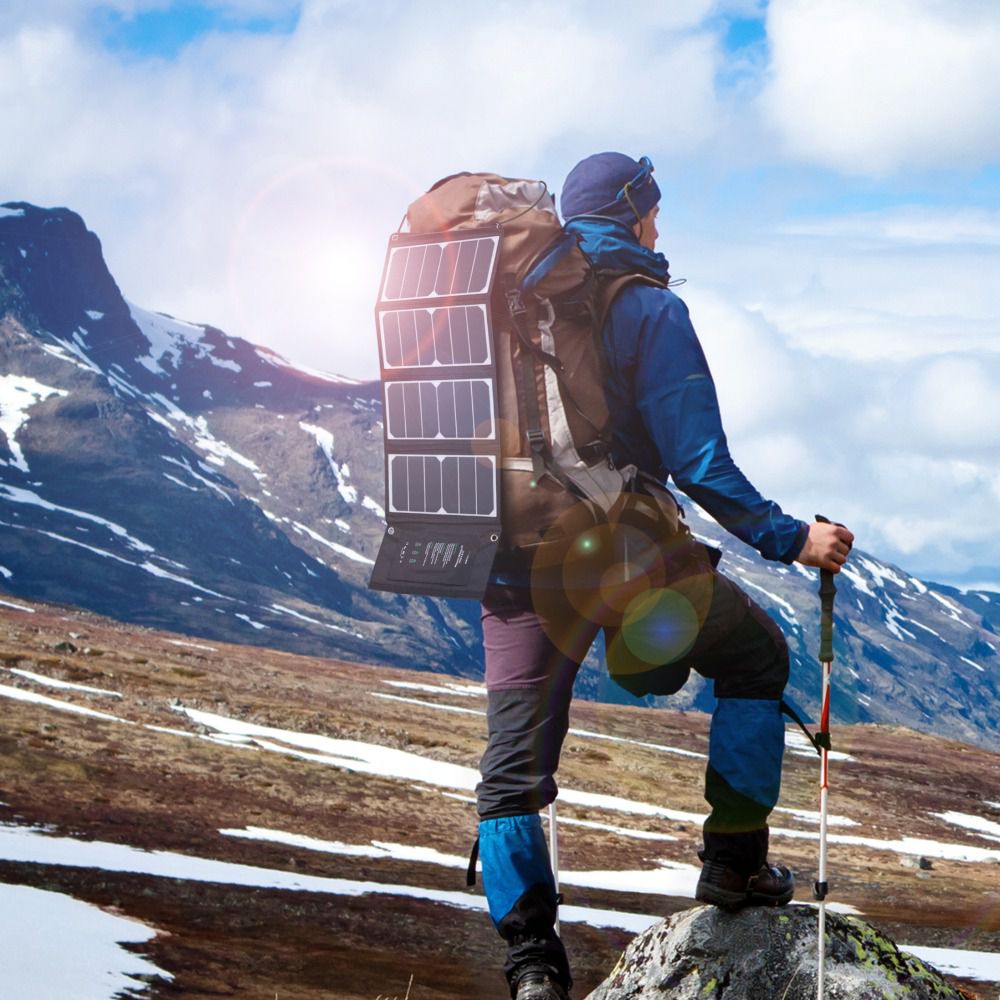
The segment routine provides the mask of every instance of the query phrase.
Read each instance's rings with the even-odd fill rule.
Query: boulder
[[[586,1000],[813,1000],[817,994],[817,911],[814,907],[794,906],[783,909],[750,908],[732,915],[714,907],[697,907],[677,914],[634,938],[610,976]],[[902,951],[889,939],[862,920],[827,911],[826,926],[825,1000],[961,1000],[968,997],[932,968]]]

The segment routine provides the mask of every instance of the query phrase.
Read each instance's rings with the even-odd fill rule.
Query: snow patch
[[[21,448],[15,437],[29,418],[28,411],[36,404],[54,395],[61,396],[68,396],[68,391],[47,386],[30,377],[9,374],[0,376],[0,429],[6,437],[7,445],[12,457],[9,462],[0,458],[0,465],[11,465],[26,473],[30,471]]]
[[[276,604],[272,604],[271,609],[306,622],[333,630],[344,632],[349,630],[334,624],[323,622],[319,620],[308,616],[282,605]]]
[[[1000,841],[1000,823],[973,815],[951,811],[943,813],[932,813],[931,815],[941,819],[948,823],[973,831],[995,841]]]
[[[206,461],[223,468],[227,460],[231,460],[251,471],[259,482],[267,477],[255,462],[236,451],[224,442],[214,437],[209,428],[205,417],[201,414],[196,418],[191,417],[170,400],[158,393],[152,393],[150,398],[160,404],[166,412],[168,420],[183,424],[193,433],[195,446],[208,453]]]
[[[146,553],[151,553],[155,551],[153,547],[135,538],[124,528],[116,523],[84,511],[57,505],[45,500],[32,491],[0,483],[0,489],[7,495],[3,498],[15,503],[37,506],[45,510],[68,515],[72,517],[96,524],[106,529],[116,536],[123,539],[130,548]]]
[[[21,885],[0,884],[0,937],[4,942],[6,956],[3,976],[5,997],[38,1000],[106,1000],[114,996],[141,996],[146,992],[145,983],[138,977],[158,977],[172,981],[172,975],[120,945],[145,943],[155,936],[155,930],[138,921],[116,915],[62,893]]]
[[[641,741],[584,730],[571,728],[569,734],[584,738],[597,739],[636,746],[657,751],[699,759],[707,759],[706,755],[702,753],[659,744]]]
[[[167,374],[161,364],[165,361],[176,370],[185,347],[196,349],[201,345],[203,354],[207,346],[201,343],[206,331],[204,327],[180,321],[160,313],[147,311],[127,301],[128,307],[132,318],[150,345],[149,354],[136,359],[149,370],[157,374]]]
[[[819,759],[815,749],[806,737],[798,729],[785,729],[785,746],[797,755]],[[845,753],[831,750],[827,753],[829,760],[854,761],[853,757]]]
[[[441,704],[403,696],[389,694],[382,692],[368,692],[371,696],[385,700],[414,705],[435,710],[486,717],[486,711],[458,706]]]
[[[848,579],[849,579],[856,589],[871,597],[877,596],[863,576],[854,568],[849,564],[841,566],[841,573]]]
[[[13,700],[37,704],[45,707],[98,719],[123,723],[130,725],[134,724],[120,717],[101,712],[68,702],[64,702],[47,696],[17,688],[4,685],[0,685],[0,697],[5,697]]]
[[[238,619],[242,620],[248,624],[256,630],[262,630],[271,628],[267,625],[256,621],[246,614],[240,613],[235,613],[234,616]]]
[[[288,522],[297,533],[304,534],[342,556],[365,565],[373,566],[375,561],[350,548],[329,540],[305,525],[295,521]]]
[[[70,690],[114,698],[123,698],[121,693],[91,686],[63,681],[18,668],[9,668],[10,672],[39,684],[57,689]]]
[[[359,385],[364,384],[359,380],[353,379],[345,376],[332,374],[300,365],[293,364],[281,356],[265,349],[255,348],[257,355],[268,364],[278,368],[284,368],[322,380],[338,384],[349,385]]]
[[[943,843],[922,838],[904,837],[894,840],[881,840],[841,834],[828,834],[828,842],[857,847],[866,847],[875,850],[888,851],[909,856],[922,856],[944,860],[960,861],[973,863],[992,862],[1000,862],[1000,850],[995,850],[958,844]],[[798,839],[819,840],[819,832],[784,829],[771,826],[770,831],[771,837],[780,836]]]
[[[21,604],[0,599],[0,606],[2,606],[29,613],[35,613],[35,609]]]
[[[11,208],[4,206],[0,206],[0,218],[15,217],[24,217],[25,213],[23,209],[19,208]]]
[[[371,511],[384,522],[385,520],[385,513],[384,508],[366,494],[362,501],[362,506]]]
[[[793,624],[798,627],[799,623],[795,615],[795,609],[790,603],[779,596],[748,579],[743,579],[743,586],[748,586],[763,593],[777,605],[787,619]]]
[[[338,491],[346,502],[350,504],[357,503],[358,495],[356,487],[346,482],[349,477],[349,466],[345,463],[341,466],[335,459],[333,454],[334,436],[330,431],[320,427],[300,421],[299,427],[314,438],[325,456],[333,472],[338,485]]]
[[[408,681],[386,680],[385,684],[396,688],[422,691],[430,693],[452,694],[467,697],[485,697],[487,692],[485,685],[476,685],[472,686],[453,683],[447,683],[440,685],[428,684]]]

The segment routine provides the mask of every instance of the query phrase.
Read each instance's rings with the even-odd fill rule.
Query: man
[[[665,482],[669,477],[732,533],[769,559],[839,571],[847,557],[854,535],[839,525],[801,523],[759,494],[733,462],[727,446],[711,374],[683,302],[668,287],[667,259],[655,251],[659,194],[650,159],[605,152],[584,159],[569,173],[562,192],[562,216],[595,267],[606,272],[630,272],[651,280],[628,283],[609,305],[601,336],[606,365],[605,391],[612,420],[612,455],[618,468],[631,464]],[[490,732],[477,791],[483,880],[494,924],[508,945],[505,973],[515,1000],[566,1000],[572,979],[565,951],[554,930],[557,896],[538,812],[556,797],[555,773],[566,732],[573,680],[597,630],[565,595],[528,577],[515,558],[498,560],[482,608]],[[716,572],[708,554],[684,529],[681,539],[687,576],[677,583],[678,601],[689,609],[687,632],[660,666],[639,672],[615,663],[614,637],[608,633],[609,668],[618,681],[636,694],[674,692],[692,669],[713,680],[718,705],[712,719],[705,795],[712,809],[704,825],[703,866],[696,893],[699,900],[734,910],[747,905],[784,905],[793,897],[794,883],[788,868],[768,863],[768,816],[778,798],[785,729],[779,702],[788,677],[788,650],[779,628],[736,584]],[[659,633],[666,637],[685,631],[667,616]]]

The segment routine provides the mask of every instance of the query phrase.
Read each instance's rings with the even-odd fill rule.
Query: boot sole
[[[696,900],[716,906],[729,912],[736,912],[748,904],[749,898],[746,891],[738,891],[725,890],[709,884],[699,884],[696,889]]]
[[[786,905],[791,901],[794,895],[794,888],[779,896],[772,896],[751,892],[748,896],[746,905],[751,906],[763,906],[778,907]]]
[[[795,888],[777,897],[759,893],[724,890],[710,885],[699,885],[696,890],[696,900],[716,906],[729,912],[736,912],[747,906],[761,906],[778,907],[786,905],[793,899]]]

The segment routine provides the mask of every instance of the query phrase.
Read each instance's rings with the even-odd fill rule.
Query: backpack
[[[565,565],[570,546],[585,536],[595,542],[573,561],[572,586],[590,590],[612,563],[622,564],[619,524],[641,525],[646,536],[658,539],[679,532],[679,508],[668,490],[633,466],[618,469],[612,460],[600,334],[605,316],[617,292],[634,281],[662,284],[643,275],[598,272],[561,224],[544,182],[464,172],[443,179],[407,208],[408,231],[390,237],[376,314],[385,409],[386,529],[369,585],[374,589],[439,596],[482,597],[498,548],[541,566]],[[643,555],[634,544],[624,557],[625,583],[638,578],[628,567],[638,559],[647,584],[664,576],[662,546],[648,544]],[[620,598],[592,610],[595,621],[612,624]]]

